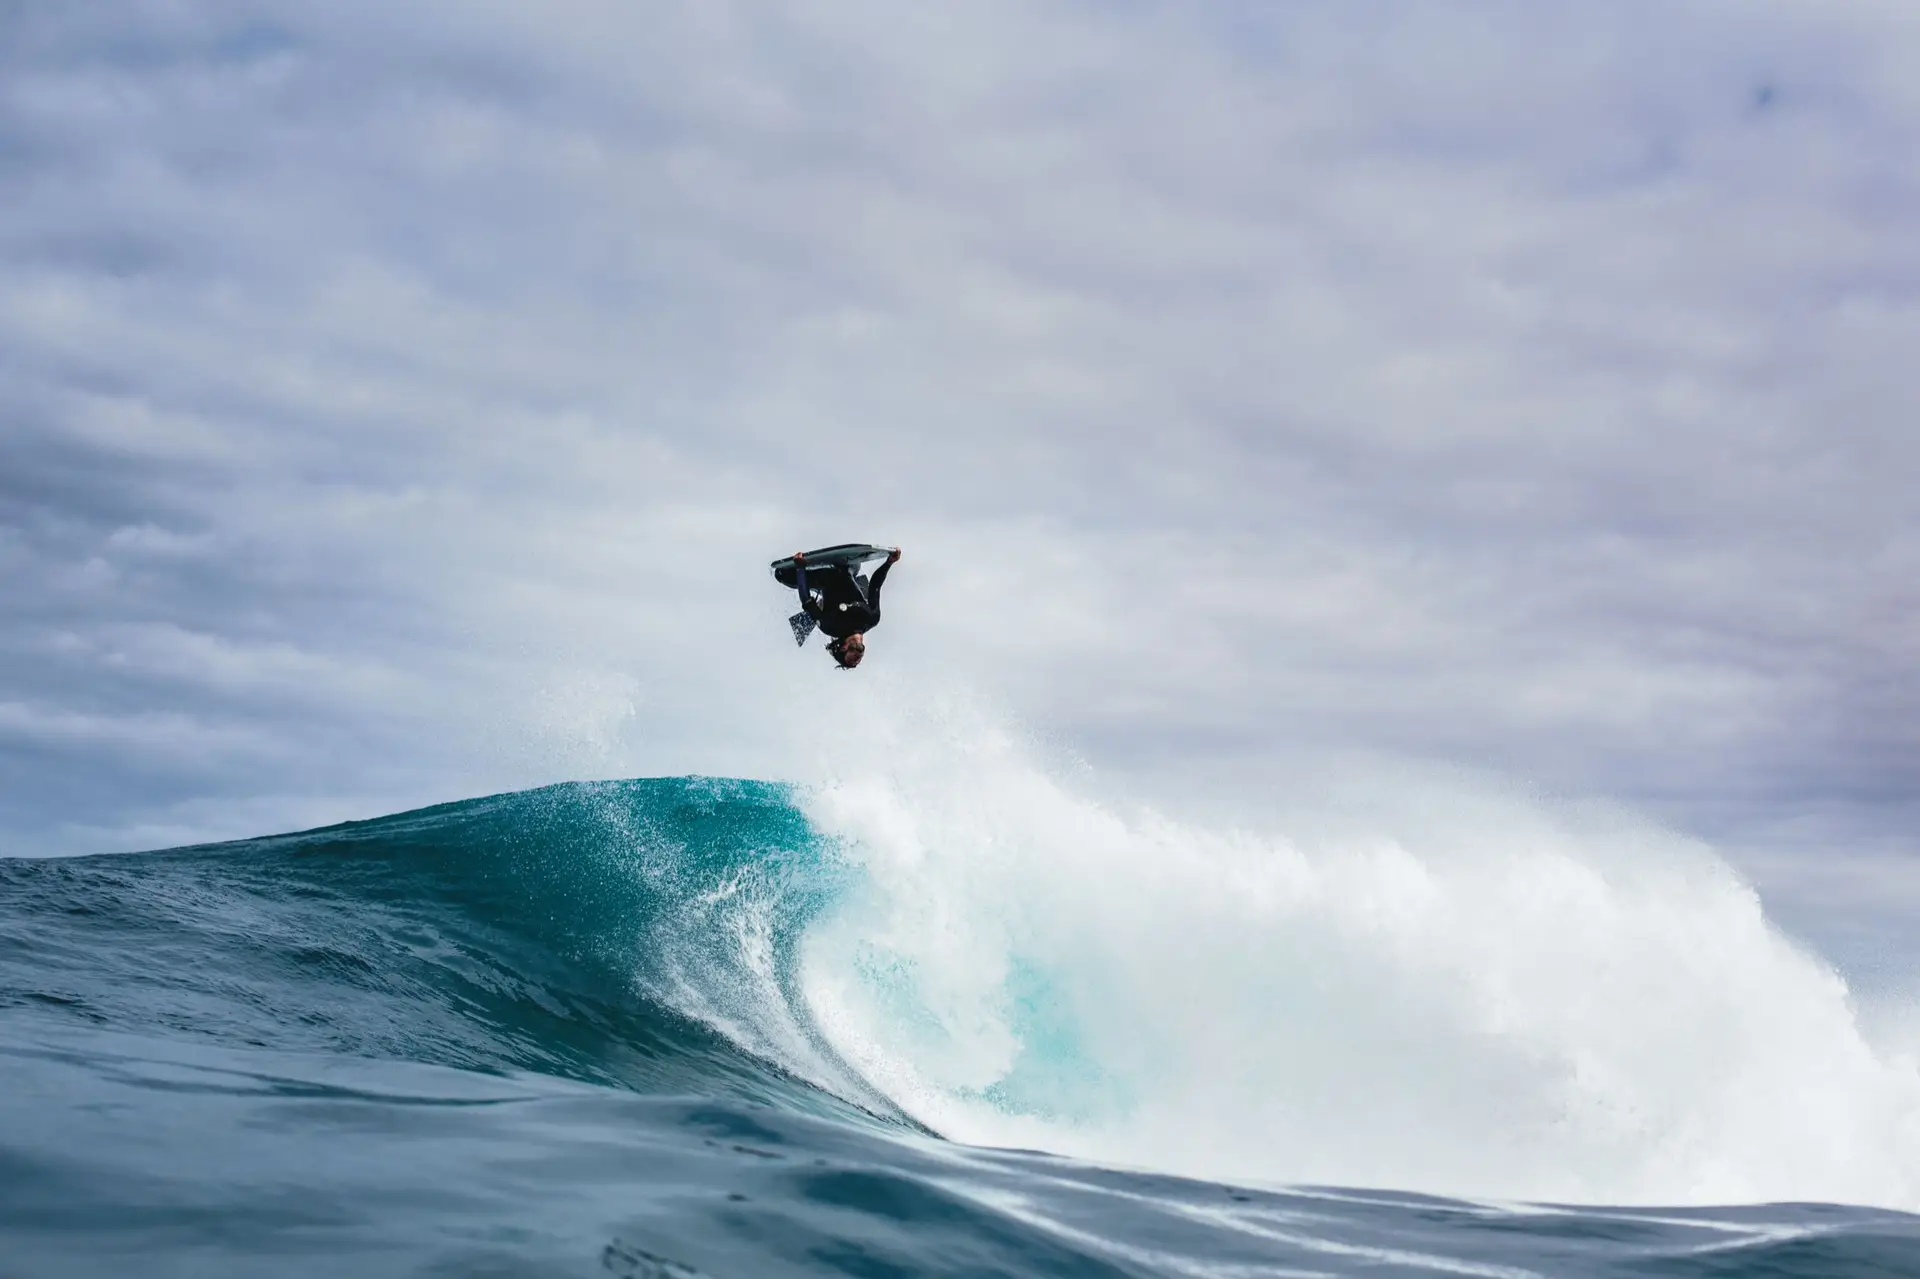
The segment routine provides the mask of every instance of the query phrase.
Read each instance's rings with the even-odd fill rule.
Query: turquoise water
[[[841,832],[825,833],[788,787],[757,782],[667,779],[545,788],[301,834],[155,853],[0,864],[0,1275],[544,1275],[721,1276],[1457,1274],[1883,1276],[1920,1274],[1920,1220],[1884,1209],[1816,1204],[1556,1209],[1373,1189],[1314,1189],[1111,1167],[1083,1158],[964,1144],[872,1063],[894,1054],[926,1065],[967,1050],[966,1023],[945,1012],[937,939],[955,920],[923,922],[914,945],[863,927],[877,872]],[[999,1064],[952,1066],[952,1104],[1063,1134],[1116,1131],[1153,1104],[1151,1078],[1108,1050],[1082,980],[1069,980],[1057,946],[1008,928],[1013,951],[988,992]],[[863,992],[866,1039],[824,1013],[836,980]]]

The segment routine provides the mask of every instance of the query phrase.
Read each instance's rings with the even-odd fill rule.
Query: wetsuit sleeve
[[[818,623],[823,620],[820,608],[807,584],[807,565],[801,564],[796,566],[795,578],[797,590],[803,611]]]
[[[880,614],[880,591],[892,566],[892,561],[882,564],[869,581],[867,592],[867,604],[874,623],[877,624]]]

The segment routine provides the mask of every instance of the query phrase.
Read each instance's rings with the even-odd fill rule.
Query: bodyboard
[[[885,559],[891,552],[888,548],[864,544],[842,544],[805,552],[808,569],[844,565],[857,571],[859,566],[873,560]],[[788,556],[772,562],[770,567],[777,581],[789,589],[797,589],[798,584],[795,575],[796,565],[792,557]]]

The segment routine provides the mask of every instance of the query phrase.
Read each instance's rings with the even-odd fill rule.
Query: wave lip
[[[165,852],[70,859],[0,861],[0,910],[21,928],[20,946],[0,964],[0,1003],[64,1021],[192,1040],[403,1061],[492,1072],[530,1072],[644,1092],[720,1094],[807,1110],[846,1111],[848,1101],[896,1124],[905,1120],[822,1053],[793,1014],[783,984],[789,948],[826,890],[819,843],[780,785],[687,778],[548,787],[296,834]]]

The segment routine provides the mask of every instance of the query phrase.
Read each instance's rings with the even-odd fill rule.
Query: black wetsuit
[[[857,574],[845,565],[802,565],[796,576],[796,585],[804,611],[813,618],[822,632],[835,640],[868,631],[880,623],[880,592],[892,563],[888,561],[875,572],[870,580],[863,574]]]

